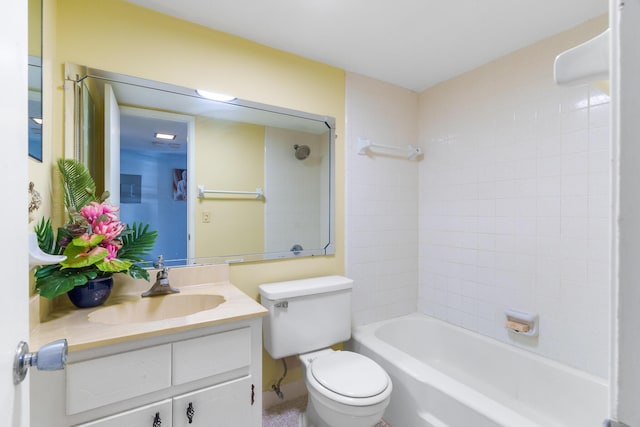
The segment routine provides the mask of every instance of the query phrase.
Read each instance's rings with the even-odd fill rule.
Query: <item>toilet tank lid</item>
[[[262,298],[273,300],[277,300],[302,296],[349,289],[352,289],[353,280],[342,276],[323,276],[304,279],[269,283],[259,285],[259,291]]]

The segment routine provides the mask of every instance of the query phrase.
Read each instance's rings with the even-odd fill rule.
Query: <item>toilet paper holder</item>
[[[539,330],[539,318],[538,314],[525,312],[512,309],[505,309],[504,313],[506,317],[505,327],[511,332],[521,335],[530,336],[538,336]]]

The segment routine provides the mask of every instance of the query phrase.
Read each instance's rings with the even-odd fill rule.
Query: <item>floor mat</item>
[[[275,405],[263,411],[263,427],[298,427],[298,418],[300,413],[304,411],[306,407],[307,398],[305,395],[300,397]],[[392,427],[391,425],[382,420],[374,427]]]

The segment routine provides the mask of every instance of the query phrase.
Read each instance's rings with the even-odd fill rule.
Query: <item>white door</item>
[[[0,68],[2,76],[0,80],[0,127],[3,131],[3,138],[7,143],[3,144],[0,159],[0,168],[5,178],[0,194],[3,203],[0,233],[5,244],[0,245],[0,270],[2,274],[2,296],[0,300],[0,322],[2,326],[0,334],[0,425],[10,427],[29,427],[29,397],[28,380],[17,386],[13,386],[12,369],[14,356],[19,340],[28,341],[28,301],[27,210],[28,166],[27,107],[27,2],[16,2],[2,1],[0,5],[0,14],[5,22],[0,27]]]
[[[166,159],[162,154],[173,153],[175,159],[182,159],[185,151],[181,149],[176,151],[172,148],[153,147],[153,151],[161,156],[145,155],[147,163],[132,172],[132,158],[139,159],[138,155],[143,152],[150,154],[149,148],[140,144],[149,142],[143,138],[148,138],[156,131],[176,132],[180,134],[180,143],[182,143],[184,128],[186,128],[186,164],[182,165],[182,160],[178,160],[172,165],[187,169],[187,203],[171,203],[171,196],[167,199],[160,188],[142,184],[142,198],[147,206],[141,209],[142,204],[120,204],[120,212],[124,222],[130,224],[135,220],[150,223],[158,232],[160,237],[156,242],[154,253],[164,255],[165,259],[193,258],[195,253],[194,224],[193,220],[196,198],[195,183],[195,117],[187,115],[122,105],[119,109],[120,115],[120,170],[122,174],[143,174],[142,181],[162,183],[162,175],[146,176],[146,172],[154,161],[156,171],[164,171]],[[136,218],[143,211],[150,216],[152,211],[163,212],[154,219]],[[165,187],[170,190],[170,185]],[[145,196],[148,191],[152,192]]]
[[[639,337],[640,323],[640,271],[637,266],[640,249],[640,196],[638,190],[638,165],[640,157],[640,123],[638,119],[640,112],[640,79],[640,51],[638,47],[640,36],[640,1],[611,1],[612,59],[611,87],[614,166],[614,191],[618,191],[618,203],[614,203],[614,243],[613,258],[614,280],[614,301],[612,337],[611,410],[611,418],[633,427],[640,426],[640,367],[639,361],[640,343]]]
[[[105,118],[105,160],[104,164],[105,170],[105,189],[110,192],[109,203],[115,206],[120,206],[120,111],[119,106],[111,85],[105,83],[105,106],[104,110]]]

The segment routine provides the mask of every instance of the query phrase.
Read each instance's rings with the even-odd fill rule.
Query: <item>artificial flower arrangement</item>
[[[44,252],[53,255],[65,255],[66,259],[56,264],[41,266],[35,271],[36,289],[42,297],[51,298],[61,295],[96,278],[111,276],[114,273],[125,273],[134,278],[143,278],[149,280],[148,271],[135,263],[143,262],[143,257],[152,251],[157,235],[157,231],[149,229],[149,225],[135,223],[129,226],[120,222],[116,213],[120,208],[105,203],[110,193],[106,192],[99,197],[95,195],[96,185],[88,169],[81,163],[72,159],[59,159],[57,163],[62,178],[65,208],[69,221],[58,229],[56,238],[50,219],[43,219],[35,226],[34,230],[38,238],[38,245]]]

